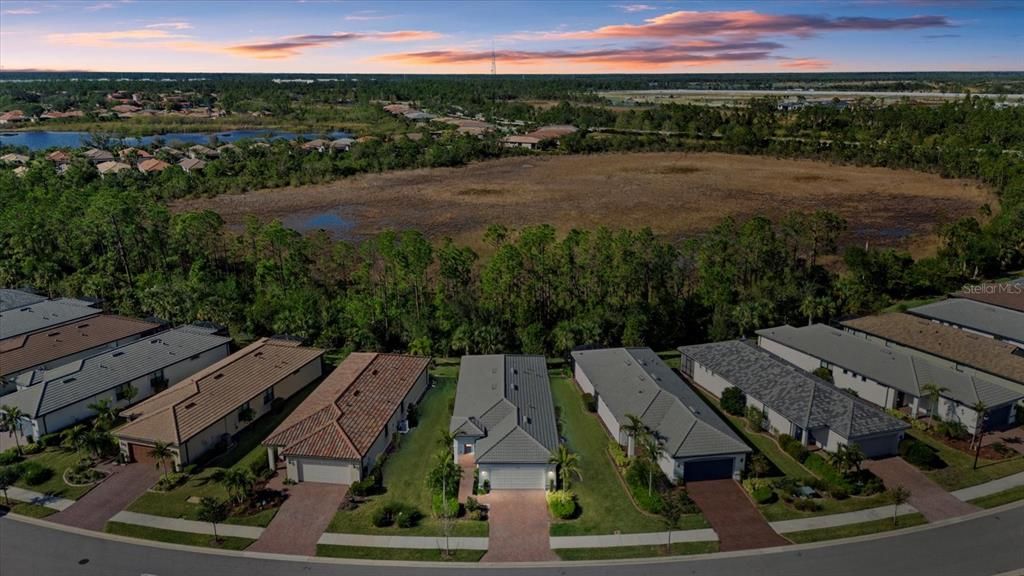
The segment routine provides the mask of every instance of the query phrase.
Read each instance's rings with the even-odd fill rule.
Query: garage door
[[[297,460],[296,465],[299,482],[312,482],[349,485],[358,480],[358,473],[354,465],[338,461],[316,460]]]
[[[136,462],[152,464],[155,463],[155,459],[148,454],[154,447],[140,444],[129,443],[128,446],[129,450],[129,454],[131,461]]]
[[[492,490],[502,489],[507,490],[542,490],[546,488],[545,484],[546,466],[501,466],[489,468],[489,477]]]
[[[689,462],[684,462],[684,481],[693,481],[719,479],[728,479],[732,478],[733,466],[733,458],[721,459]]]
[[[1010,415],[1013,405],[1009,403],[1008,405],[992,410],[988,412],[988,426],[993,429],[1001,429],[1006,427],[1010,422]]]
[[[893,455],[897,453],[900,434],[890,435],[867,439],[861,439],[854,441],[861,449],[865,456],[869,458],[878,458]]]

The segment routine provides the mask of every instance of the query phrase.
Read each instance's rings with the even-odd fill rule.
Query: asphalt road
[[[725,576],[729,575],[802,576],[883,576],[890,575],[965,576],[1024,573],[1024,504],[993,513],[885,537],[875,537],[833,545],[778,548],[770,551],[733,553],[677,560],[659,560],[640,563],[521,566],[445,565],[437,567],[419,563],[380,565],[311,561],[294,561],[251,554],[231,555],[119,541],[8,518],[0,518],[0,574],[70,576],[205,576],[281,576],[290,575],[445,576],[480,573],[501,575],[632,576]]]

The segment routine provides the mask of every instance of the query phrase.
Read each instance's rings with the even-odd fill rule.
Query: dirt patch
[[[513,228],[548,222],[563,232],[575,227],[652,228],[656,233],[676,240],[704,232],[729,215],[741,218],[761,213],[774,219],[794,210],[811,211],[822,209],[834,211],[850,222],[845,244],[897,246],[919,254],[933,251],[935,225],[977,213],[978,206],[996,199],[990,191],[974,181],[949,179],[919,172],[823,164],[819,162],[721,154],[648,153],[508,158],[456,168],[424,169],[362,175],[321,185],[276,189],[175,202],[175,210],[213,209],[222,215],[229,225],[240,226],[247,215],[286,221],[298,214],[336,214],[353,223],[343,236],[357,239],[387,229],[417,229],[434,238],[449,236],[479,249],[484,229],[497,222]]]

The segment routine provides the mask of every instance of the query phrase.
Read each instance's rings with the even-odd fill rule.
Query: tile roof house
[[[20,408],[29,416],[22,428],[24,435],[36,437],[56,432],[94,416],[88,405],[106,398],[123,407],[128,403],[124,393],[130,386],[138,392],[134,400],[142,400],[158,392],[168,382],[174,382],[226,356],[231,338],[215,334],[213,329],[190,325],[158,333],[97,355],[81,358],[49,369],[26,372],[16,378],[17,391],[0,398],[0,403]]]
[[[0,339],[5,339],[49,328],[100,314],[102,310],[89,301],[69,298],[60,298],[52,300],[45,300],[2,311],[0,311]]]
[[[890,415],[880,408],[815,376],[756,346],[752,341],[729,341],[680,347],[682,373],[718,399],[726,388],[735,387],[745,393],[747,406],[754,406],[764,411],[767,428],[778,434],[788,434],[810,446],[817,446],[829,452],[835,452],[840,445],[857,444],[868,457],[878,457],[896,454],[908,424]]]
[[[972,289],[960,291],[953,296],[1002,307],[1019,312],[1024,312],[1024,277],[1012,281],[1001,283],[990,283],[972,287]]]
[[[0,290],[0,312],[15,308],[19,308],[40,302],[47,299],[46,296],[40,295],[30,291],[4,288]]]
[[[640,418],[646,427],[663,440],[665,453],[658,464],[670,481],[739,478],[744,467],[746,456],[752,451],[723,420],[674,372],[650,348],[612,348],[572,351],[575,380],[582,390],[595,396],[598,406],[598,415],[613,438],[633,453],[633,439],[622,429],[631,415]]]
[[[554,467],[548,463],[559,442],[552,396],[545,357],[539,356],[512,355],[479,355],[462,357],[454,408],[449,430],[455,436],[454,451],[456,461],[469,458],[478,467],[481,482],[488,481],[492,489],[546,489],[554,479]]]
[[[123,160],[134,158],[140,159],[148,159],[154,156],[146,150],[132,147],[131,147],[120,150],[117,155]]]
[[[248,346],[194,373],[158,394],[123,411],[129,422],[113,431],[119,441],[122,453],[129,461],[148,460],[148,451],[159,441],[170,446],[176,468],[195,461],[212,450],[226,447],[239,432],[272,409],[275,401],[287,399],[321,376],[323,350],[300,346],[294,341],[262,337]]]
[[[95,148],[91,148],[82,154],[86,159],[95,164],[99,164],[105,162],[114,161],[114,155],[108,151]]]
[[[353,353],[348,356],[264,441],[272,469],[285,462],[287,478],[297,482],[348,484],[361,480],[379,457],[386,451],[396,433],[408,430],[406,419],[410,408],[416,404],[427,389],[429,358],[399,354]]]
[[[30,370],[48,369],[84,357],[96,354],[106,349],[114,348],[143,337],[160,329],[160,324],[114,315],[98,315],[76,322],[67,323],[53,328],[0,340],[0,376],[4,381],[0,391],[7,392],[14,386],[13,377]]]
[[[197,158],[183,158],[177,165],[187,173],[204,169],[206,165],[206,162]]]
[[[115,174],[125,170],[131,170],[131,166],[125,163],[113,161],[106,161],[104,162],[100,162],[96,167],[100,175]]]
[[[1024,348],[1024,313],[998,306],[964,298],[951,298],[906,310],[910,314],[979,334],[1005,341],[1016,346]]]
[[[972,372],[984,378],[1002,379],[1024,386],[1024,350],[1011,344],[919,317],[901,313],[892,313],[865,317],[845,321],[841,324],[848,331],[906,352],[922,354],[927,357],[946,361],[954,369],[963,372]]]
[[[8,153],[0,156],[0,161],[6,164],[10,164],[23,165],[29,163],[30,157],[26,155],[14,153]]]
[[[1020,388],[954,370],[944,363],[901,351],[836,328],[817,324],[800,328],[782,326],[757,331],[761,347],[809,372],[822,368],[830,370],[836,387],[854,391],[858,396],[887,409],[901,409],[916,417],[936,413],[945,420],[961,422],[970,433],[975,431],[978,414],[973,408],[978,402],[985,403],[989,426],[1000,427],[1013,422],[1016,402],[1024,398],[1024,392]],[[933,402],[929,393],[930,384],[943,389],[937,402]]]
[[[52,152],[46,156],[46,160],[59,164],[63,164],[67,163],[71,161],[71,156],[68,152],[61,150],[57,150]]]
[[[150,173],[158,173],[170,167],[170,164],[159,159],[150,158],[139,162],[137,167],[140,172],[149,174]]]

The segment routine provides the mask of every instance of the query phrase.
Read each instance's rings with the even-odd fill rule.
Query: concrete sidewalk
[[[441,537],[383,536],[356,534],[330,533],[323,533],[317,544],[328,545],[407,549],[442,549],[445,545],[445,539]],[[449,548],[453,550],[487,550],[489,538],[485,537],[449,537],[448,542]]]
[[[112,517],[109,521],[174,531],[213,535],[213,528],[210,523],[138,513],[126,511],[122,511]],[[233,525],[229,524],[217,524],[217,535],[254,539],[258,539],[262,533],[264,529],[259,527]]]
[[[971,500],[1020,486],[1024,486],[1024,471],[1016,474],[952,492],[953,496],[963,501]]]
[[[883,519],[891,519],[893,515],[893,506],[889,505],[852,512],[780,521],[770,523],[772,529],[781,534],[806,530],[821,529],[873,521]],[[914,507],[905,504],[900,506],[897,514],[900,516],[917,512]]]
[[[10,486],[7,490],[8,497],[15,500],[47,507],[55,510],[62,511],[68,508],[75,503],[75,500],[66,499],[48,495],[29,490],[24,489],[14,486]]]
[[[568,536],[550,537],[550,547],[554,549],[577,548],[600,548],[649,545],[668,545],[668,532],[657,532],[655,533],[642,533],[584,536]],[[718,541],[718,536],[713,529],[696,529],[692,530],[672,531],[671,543]]]

